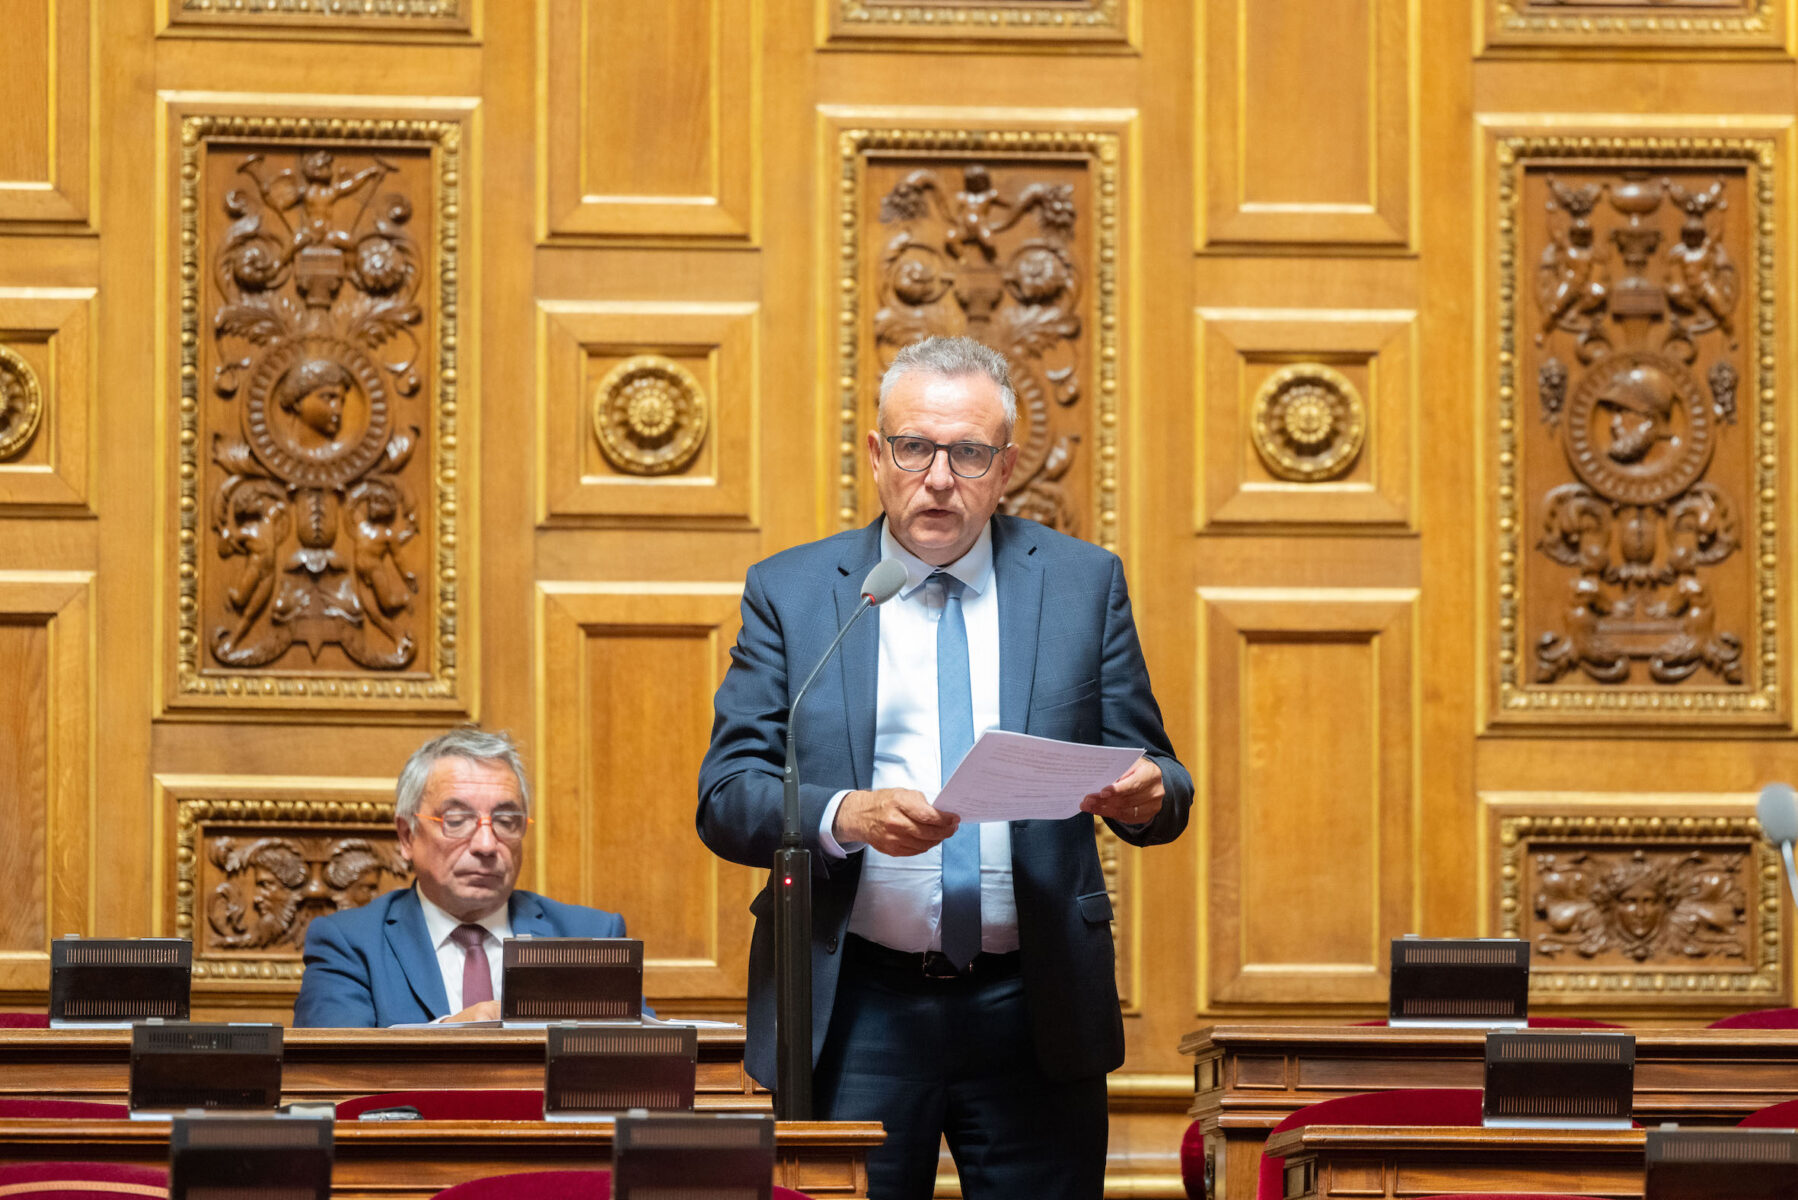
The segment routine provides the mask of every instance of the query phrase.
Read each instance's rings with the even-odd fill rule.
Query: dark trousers
[[[1016,975],[943,981],[873,963],[846,947],[833,1013],[815,1077],[816,1108],[825,1120],[880,1120],[888,1137],[868,1158],[870,1200],[922,1200],[933,1195],[941,1139],[947,1138],[967,1200],[1014,1200],[1062,1197],[1071,1200],[1101,1198],[1109,1130],[1104,1076],[1070,1082],[1048,1080],[1037,1066],[1021,979]]]

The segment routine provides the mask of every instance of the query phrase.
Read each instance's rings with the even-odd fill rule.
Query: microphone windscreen
[[[1764,834],[1775,844],[1798,842],[1798,793],[1791,785],[1783,783],[1771,783],[1762,788],[1757,804],[1757,816]]]
[[[906,581],[908,575],[903,565],[895,559],[883,559],[866,575],[860,593],[876,605],[886,602],[898,593]]]

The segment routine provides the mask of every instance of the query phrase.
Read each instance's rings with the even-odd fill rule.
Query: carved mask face
[[[1660,930],[1668,904],[1653,879],[1645,878],[1634,882],[1617,895],[1616,917],[1619,927],[1632,939],[1638,942],[1647,942]]]
[[[314,388],[304,394],[296,404],[296,413],[304,424],[322,437],[333,440],[341,429],[345,400],[344,388],[336,382],[329,382]]]
[[[1630,464],[1642,461],[1665,435],[1659,421],[1652,416],[1622,408],[1614,408],[1610,423],[1611,440],[1607,452],[1609,457],[1620,463]]]
[[[999,452],[985,476],[975,479],[960,478],[950,470],[946,453],[939,451],[927,469],[906,472],[894,463],[884,435],[914,435],[944,444],[967,441],[1006,447],[1003,410],[997,385],[984,375],[942,376],[919,370],[901,378],[889,394],[883,419],[884,430],[870,431],[867,444],[873,475],[889,526],[899,543],[924,561],[939,566],[955,562],[972,546],[1001,502],[1019,452],[1013,445]]]
[[[446,837],[437,823],[426,818],[459,809],[486,817],[502,809],[525,810],[519,783],[510,768],[501,762],[448,758],[435,762],[425,784],[416,829],[408,818],[397,818],[396,825],[401,852],[414,868],[421,894],[461,921],[476,921],[504,906],[514,888],[522,859],[523,839],[511,844],[496,837],[490,825],[480,823],[473,834],[454,841]]]

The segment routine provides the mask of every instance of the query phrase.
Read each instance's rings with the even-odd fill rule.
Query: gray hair
[[[400,774],[396,786],[395,816],[409,820],[417,828],[417,815],[430,772],[438,761],[449,758],[502,763],[511,769],[518,783],[524,810],[528,816],[531,808],[531,793],[520,754],[507,731],[489,732],[469,725],[455,728],[428,741],[411,755]]]
[[[882,377],[879,388],[877,418],[884,432],[888,396],[901,379],[911,374],[927,374],[947,378],[975,375],[984,376],[997,386],[1003,413],[1003,434],[1009,440],[1016,418],[1017,403],[1005,356],[971,338],[932,336],[902,348]]]

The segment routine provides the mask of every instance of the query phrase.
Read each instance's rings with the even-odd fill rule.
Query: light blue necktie
[[[944,589],[944,606],[937,630],[938,717],[941,760],[941,783],[945,783],[973,745],[974,733],[967,633],[961,605],[962,581],[939,571],[932,576]],[[942,843],[942,951],[958,969],[963,969],[980,950],[981,934],[980,903],[980,840],[978,823],[964,822],[953,837]]]

